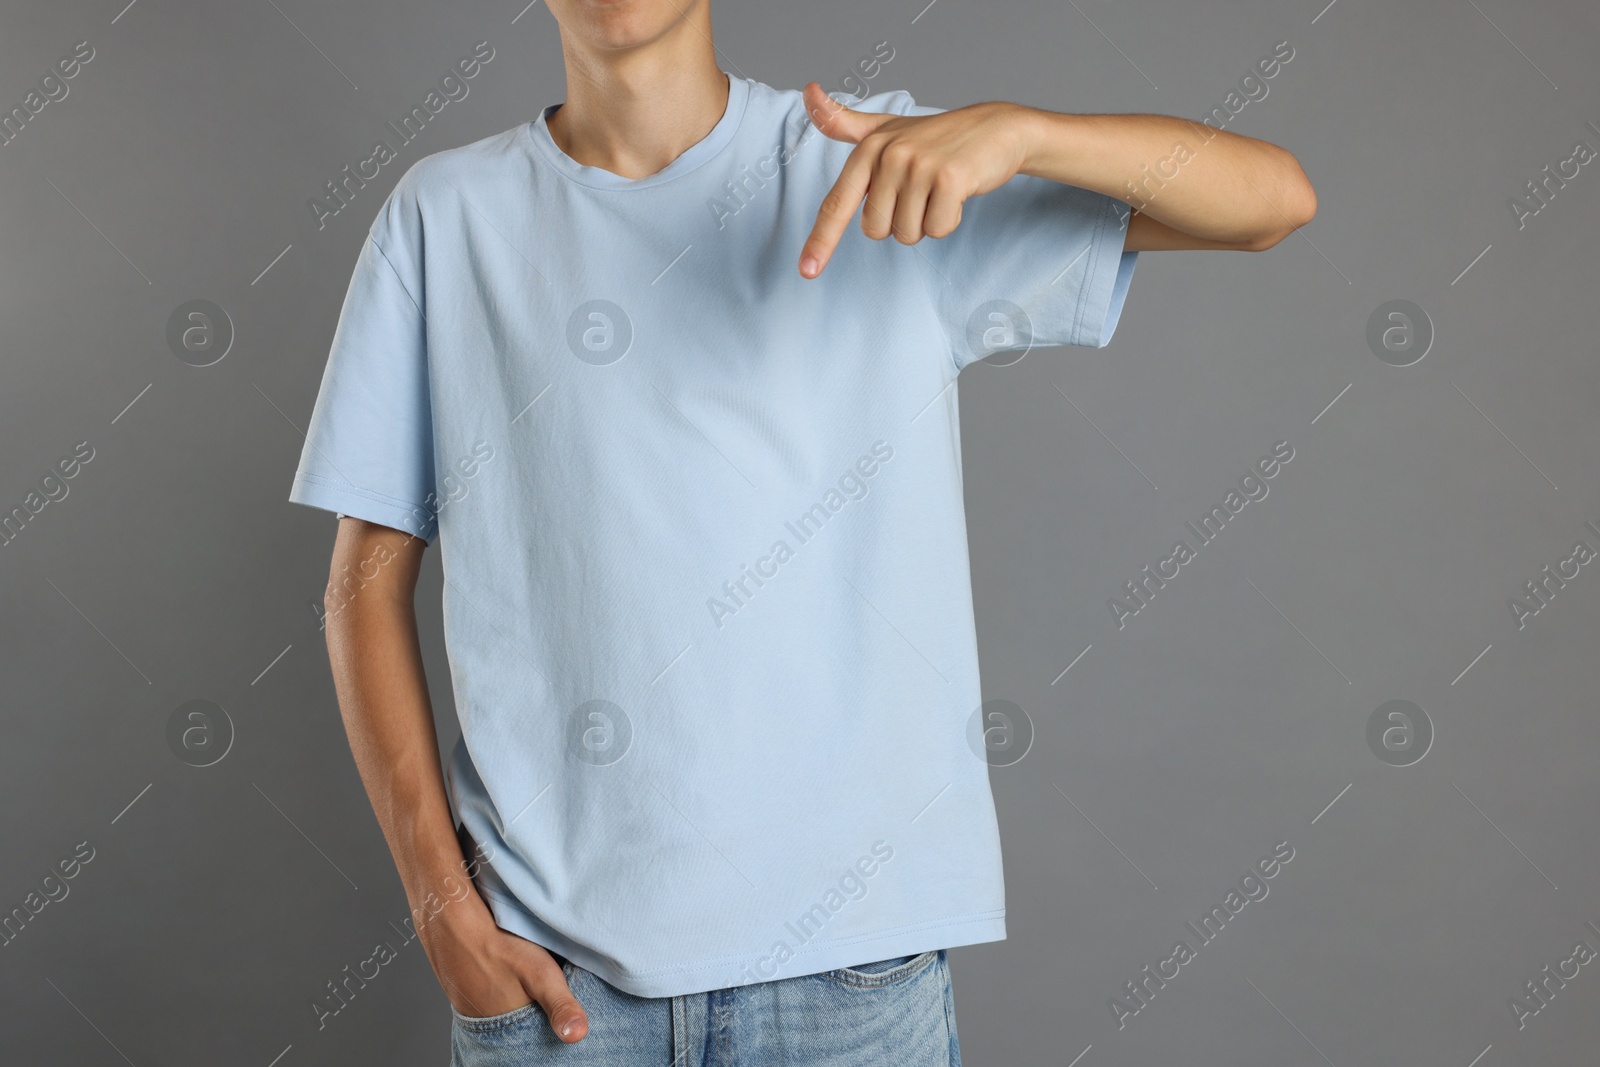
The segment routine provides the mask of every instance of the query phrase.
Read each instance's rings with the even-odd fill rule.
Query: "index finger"
[[[815,278],[824,269],[844,232],[867,194],[875,153],[866,143],[860,143],[853,150],[828,194],[824,197],[813,228],[802,250],[800,272],[804,277]]]

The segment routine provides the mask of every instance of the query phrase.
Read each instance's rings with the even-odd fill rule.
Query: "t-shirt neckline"
[[[590,187],[623,191],[646,188],[670,181],[694,170],[714,156],[732,140],[741,122],[749,94],[749,81],[724,71],[728,78],[729,92],[724,113],[712,129],[699,141],[693,144],[660,171],[642,178],[632,179],[601,168],[580,164],[561,149],[548,131],[547,120],[562,104],[553,104],[543,108],[538,117],[524,125],[524,133],[542,157],[570,180]]]

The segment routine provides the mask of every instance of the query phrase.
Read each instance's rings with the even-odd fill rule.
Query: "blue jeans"
[[[562,965],[568,984],[588,1015],[589,1033],[575,1045],[561,1043],[536,1003],[485,1019],[466,1016],[453,1009],[451,1067],[530,1067],[556,1063],[590,1067],[736,1067],[961,1067],[952,991],[945,949],[830,971],[676,997],[640,998],[619,990],[571,961]]]

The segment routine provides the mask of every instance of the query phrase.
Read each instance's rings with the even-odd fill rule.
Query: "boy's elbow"
[[[1276,245],[1315,217],[1318,203],[1314,188],[1296,163],[1292,165],[1297,176],[1287,183],[1278,211],[1281,225],[1270,231],[1247,246],[1249,251],[1263,251]]]
[[[1293,184],[1292,209],[1289,213],[1294,222],[1289,232],[1304,226],[1314,219],[1319,205],[1315,189],[1296,163],[1297,179]]]

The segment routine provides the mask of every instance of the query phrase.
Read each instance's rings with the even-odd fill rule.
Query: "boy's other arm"
[[[470,880],[448,803],[416,626],[414,594],[426,543],[404,532],[348,516],[340,519],[325,600],[327,643],[339,706],[354,759],[404,885],[421,942],[451,1003],[465,1015],[486,1018],[537,1001],[563,1040],[576,1042],[587,1033],[586,1014],[567,986],[560,965],[541,946],[500,929]]]
[[[1134,207],[1124,248],[1131,251],[1200,248],[1258,251],[1270,248],[1316,216],[1316,193],[1295,156],[1279,145],[1176,117],[1151,114],[1080,115],[1021,108],[1010,117],[1022,131],[1023,158],[1018,171],[1093,190],[1124,200]]]

